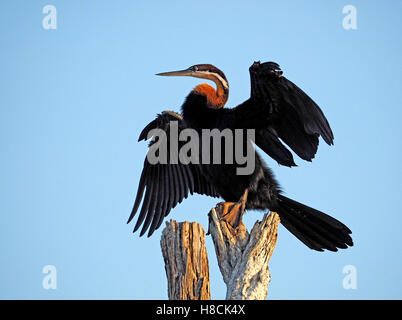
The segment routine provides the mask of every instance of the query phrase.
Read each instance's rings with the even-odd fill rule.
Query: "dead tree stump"
[[[205,245],[205,232],[202,226],[195,222],[191,223],[187,222],[178,223],[174,220],[170,220],[162,232],[161,245],[168,282],[168,296],[170,300],[210,300],[210,290],[209,269],[207,253]]]
[[[265,214],[262,221],[257,221],[249,234],[243,222],[235,229],[223,219],[220,218],[221,206],[219,204],[208,213],[210,218],[209,227],[209,231],[213,240],[220,270],[227,287],[226,300],[266,300],[268,285],[271,279],[268,264],[275,247],[277,239],[277,229],[280,221],[277,213]]]
[[[246,229],[243,222],[235,229],[220,216],[222,208],[219,204],[209,212],[209,231],[213,240],[220,270],[227,287],[226,300],[262,300],[266,298],[268,286],[271,278],[269,273],[268,264],[275,247],[277,238],[277,229],[280,221],[278,215],[274,211],[270,214],[265,214],[262,220],[256,222],[250,233]],[[179,223],[170,219],[162,233],[161,246],[164,259],[168,283],[168,296],[170,300],[205,300],[210,299],[210,285],[208,259],[205,244],[205,232],[200,224],[185,222]]]

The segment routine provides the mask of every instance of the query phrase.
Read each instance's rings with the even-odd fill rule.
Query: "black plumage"
[[[228,89],[227,81],[222,71],[211,65],[197,65],[181,72],[172,72],[172,75],[189,75],[216,81],[217,91],[204,84],[196,87],[187,97],[181,108],[181,115],[171,111],[164,111],[145,127],[138,140],[146,140],[149,132],[157,127],[167,133],[167,144],[170,151],[169,131],[172,120],[177,121],[179,131],[188,128],[196,129],[201,135],[201,129],[255,129],[255,144],[281,165],[291,167],[296,165],[292,154],[284,143],[302,159],[311,161],[316,154],[320,135],[328,145],[332,145],[334,137],[328,121],[317,104],[292,82],[284,77],[278,65],[272,62],[262,63],[256,62],[250,67],[251,89],[250,98],[235,108],[222,108],[227,99]],[[195,163],[183,164],[170,164],[170,158],[167,164],[151,164],[145,160],[136,198],[129,222],[133,219],[142,201],[142,206],[134,231],[142,225],[141,236],[149,229],[148,237],[160,226],[165,216],[179,203],[190,194],[197,193],[215,197],[221,197],[228,202],[237,202],[247,188],[248,192],[246,209],[272,210],[278,213],[283,225],[309,248],[320,251],[324,249],[333,251],[353,245],[350,229],[340,222],[324,213],[283,196],[277,181],[255,149],[255,169],[250,175],[236,175],[237,164],[199,164]],[[154,138],[149,145],[158,141]],[[179,141],[179,148],[184,143]]]

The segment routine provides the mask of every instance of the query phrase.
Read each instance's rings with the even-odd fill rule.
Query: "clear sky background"
[[[229,107],[237,105],[249,97],[248,68],[254,60],[274,61],[280,64],[286,76],[307,92],[324,110],[335,134],[335,146],[329,147],[322,142],[313,163],[304,163],[297,157],[298,168],[284,168],[265,156],[288,196],[332,215],[352,228],[355,247],[335,253],[311,251],[281,226],[277,246],[270,262],[272,279],[267,297],[272,299],[402,299],[401,195],[402,39],[402,1],[265,1],[80,1],[76,0],[18,1],[7,0],[0,3],[0,143],[1,147],[0,170],[0,298],[39,299],[167,299],[167,285],[160,245],[161,227],[150,239],[132,234],[133,224],[125,225],[133,203],[147,147],[145,143],[136,143],[140,130],[161,111],[168,109],[178,110],[188,92],[201,81],[190,78],[162,78],[153,76],[158,72],[180,69],[199,63],[212,63],[224,71],[230,83]],[[186,200],[171,212],[170,219],[197,221],[207,228],[207,213],[218,200],[197,195]],[[207,237],[210,267],[212,298],[224,300],[226,288],[218,268],[211,238]],[[57,30],[44,30],[42,9],[47,3],[57,7]],[[344,30],[342,8],[349,3],[357,8],[357,30]],[[45,290],[42,286],[44,265],[54,265],[57,270],[57,290]],[[357,290],[345,290],[342,285],[345,265],[354,265],[357,271]],[[263,216],[260,212],[248,212],[244,218],[248,227]]]

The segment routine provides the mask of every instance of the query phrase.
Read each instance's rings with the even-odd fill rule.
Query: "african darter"
[[[216,89],[205,83],[196,86],[186,98],[181,108],[181,114],[170,111],[164,111],[145,127],[138,138],[145,141],[150,130],[157,128],[169,133],[171,121],[177,121],[179,130],[191,128],[199,132],[203,129],[255,129],[255,144],[281,165],[292,167],[295,163],[291,152],[286,148],[284,143],[303,160],[312,161],[317,151],[320,135],[329,146],[333,144],[333,133],[327,120],[319,106],[304,92],[284,76],[278,64],[271,62],[264,63],[256,62],[249,69],[251,81],[251,94],[249,99],[234,108],[224,108],[229,92],[228,82],[223,72],[211,64],[195,65],[185,70],[161,73],[160,76],[189,76],[211,80],[215,83]],[[333,251],[353,245],[350,229],[341,222],[326,214],[284,196],[272,172],[265,164],[257,152],[255,152],[255,169],[250,175],[236,175],[237,164],[200,164],[194,163],[160,164],[151,164],[145,160],[133,209],[128,221],[132,221],[142,201],[141,208],[134,232],[143,224],[141,236],[149,229],[148,237],[160,226],[163,220],[175,206],[190,194],[194,193],[223,198],[226,202],[224,218],[235,227],[240,223],[244,209],[272,210],[278,213],[282,224],[301,241],[310,248],[319,251],[326,249]]]

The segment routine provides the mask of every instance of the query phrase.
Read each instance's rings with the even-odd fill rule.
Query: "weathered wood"
[[[168,296],[170,300],[210,300],[210,291],[209,268],[207,253],[205,245],[205,232],[202,226],[195,222],[191,223],[187,222],[178,223],[174,220],[170,220],[162,232],[161,245],[168,282]]]
[[[220,270],[227,287],[226,300],[261,300],[266,299],[268,286],[271,278],[268,266],[268,263],[274,250],[277,238],[277,230],[280,220],[278,214],[273,211],[270,215],[265,214],[262,220],[256,222],[249,234],[243,222],[235,229],[221,217],[223,209],[222,202],[210,211],[209,216],[209,232],[212,236]]]

